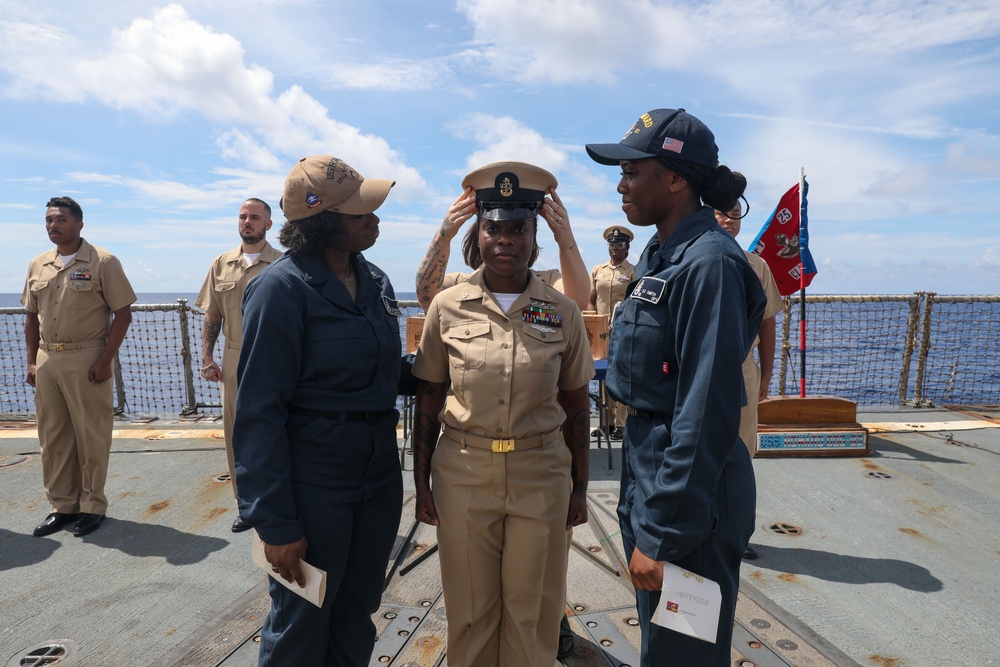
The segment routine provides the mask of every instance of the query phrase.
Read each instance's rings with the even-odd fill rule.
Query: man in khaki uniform
[[[223,414],[225,446],[233,491],[236,497],[236,480],[232,442],[232,435],[236,404],[237,369],[242,339],[242,319],[241,303],[247,284],[261,271],[283,254],[266,242],[266,233],[272,226],[270,205],[260,199],[250,198],[243,203],[239,211],[238,229],[242,242],[240,246],[218,256],[213,262],[194,305],[206,311],[202,334],[202,363],[201,374],[205,379],[215,382],[222,381]],[[220,333],[226,338],[221,368],[214,358],[214,349]],[[241,532],[252,527],[237,516],[232,525],[232,532]]]
[[[31,260],[21,301],[27,311],[25,329],[28,383],[34,387],[44,487],[52,511],[32,533],[38,537],[52,534],[74,521],[74,535],[79,537],[97,530],[104,518],[108,504],[104,491],[111,446],[113,421],[112,364],[131,322],[131,305],[137,299],[117,258],[80,237],[84,219],[80,205],[69,197],[56,197],[47,202],[45,229],[56,248]]]
[[[600,315],[613,316],[614,308],[625,298],[627,285],[636,279],[634,266],[627,261],[630,244],[634,237],[633,233],[625,227],[614,225],[607,228],[603,235],[608,244],[609,261],[592,269],[590,278],[591,290],[589,310],[595,310]],[[610,411],[614,416],[614,424],[608,437],[613,440],[623,440],[627,406],[617,403],[605,396]]]
[[[747,259],[761,283],[767,299],[759,333],[742,366],[747,402],[741,410],[740,435],[752,459],[757,452],[758,402],[767,398],[772,375],[776,342],[776,314],[783,309],[782,299],[769,268],[764,260],[756,254],[745,252]],[[742,206],[738,203],[730,212],[715,211],[717,222],[734,238],[739,234],[741,227]],[[758,555],[753,546],[749,544],[744,554],[744,559],[755,559]],[[760,365],[754,360],[754,349],[758,350]]]

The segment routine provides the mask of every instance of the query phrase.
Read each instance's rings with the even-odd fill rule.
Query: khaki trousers
[[[222,369],[223,379],[221,389],[223,405],[223,418],[225,446],[233,496],[237,497],[235,465],[232,443],[233,427],[236,410],[237,380],[237,369],[240,353],[239,347],[231,347],[227,341],[223,354]]]
[[[742,407],[739,434],[747,448],[751,459],[755,456],[757,449],[758,419],[758,396],[760,388],[760,370],[753,357],[752,350],[742,366],[747,400],[747,404]]]
[[[571,488],[571,455],[561,437],[541,447],[502,454],[470,446],[465,448],[446,434],[441,437],[432,460],[432,490],[440,522],[437,532],[448,630],[448,663],[450,667],[551,667],[555,664],[560,622],[565,610],[566,575],[571,532],[565,529]]]
[[[35,402],[43,477],[43,486],[48,500],[54,512],[105,514],[108,504],[104,491],[112,442],[113,414],[112,379],[97,385],[90,384],[88,377],[89,370],[102,354],[104,346],[83,349],[48,352],[40,348],[37,355]]]

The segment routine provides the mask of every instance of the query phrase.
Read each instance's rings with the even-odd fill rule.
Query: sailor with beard
[[[202,363],[200,373],[205,380],[222,383],[223,415],[225,444],[234,498],[236,494],[236,480],[232,444],[232,433],[236,402],[237,376],[236,372],[242,341],[242,321],[241,302],[248,282],[283,254],[266,242],[266,234],[272,225],[270,205],[260,199],[250,198],[243,203],[239,210],[238,229],[242,242],[240,246],[218,256],[213,262],[195,304],[206,313],[202,333]],[[225,340],[221,368],[214,358],[214,350],[221,331]],[[232,532],[241,532],[251,527],[237,516],[232,525]]]

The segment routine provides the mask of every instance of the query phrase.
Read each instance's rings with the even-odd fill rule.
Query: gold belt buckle
[[[507,453],[515,450],[515,439],[497,439],[492,441],[492,451],[495,453]]]
[[[54,343],[48,345],[48,351],[57,352],[61,352],[65,350],[65,344],[61,343]]]

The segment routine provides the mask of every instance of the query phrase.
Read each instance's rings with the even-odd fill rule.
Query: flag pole
[[[804,398],[806,394],[806,321],[806,312],[805,269],[800,250],[799,261],[800,299],[800,397]],[[799,186],[799,232],[801,240],[802,228],[803,205],[805,186],[804,167],[800,167]]]

